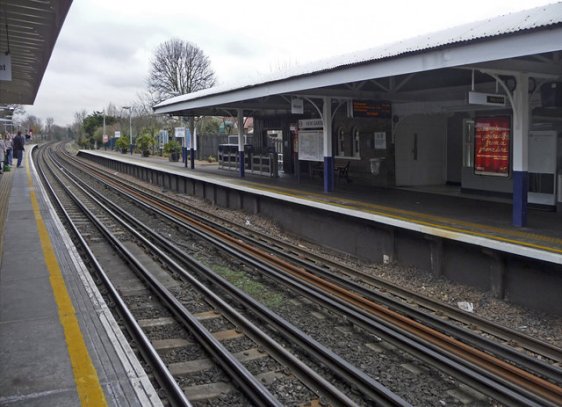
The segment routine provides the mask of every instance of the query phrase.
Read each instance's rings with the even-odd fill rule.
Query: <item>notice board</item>
[[[474,160],[475,170],[475,174],[498,176],[509,176],[510,141],[511,123],[510,117],[503,116],[501,117],[477,118],[475,122],[475,155]]]
[[[298,156],[299,160],[316,161],[324,162],[323,151],[323,130],[308,130],[306,131],[299,131],[298,136],[298,141],[299,145],[298,150]]]

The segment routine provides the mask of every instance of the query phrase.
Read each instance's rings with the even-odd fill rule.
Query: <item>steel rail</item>
[[[343,406],[352,406],[356,404],[346,395],[273,340],[256,326],[244,317],[209,289],[192,276],[169,256],[148,240],[125,221],[116,216],[116,220],[138,239],[147,246],[174,271],[180,274],[221,308],[237,326],[242,326],[247,333],[269,349],[280,362],[288,366],[294,371],[298,373],[298,377],[316,389],[321,389],[324,396],[332,401],[334,405]],[[120,215],[126,217],[130,220],[135,219],[87,185],[83,186],[111,205]],[[400,398],[396,398],[389,402],[382,405],[410,405],[404,402],[401,404],[396,402]],[[99,201],[98,203],[110,213],[113,211]],[[278,405],[276,400],[269,405]],[[158,290],[167,291],[163,286]]]
[[[555,381],[560,377],[562,369],[555,367],[544,362],[520,353],[513,349],[502,345],[495,345],[484,337],[476,343],[470,337],[474,335],[461,328],[448,328],[449,324],[410,306],[400,304],[384,295],[372,292],[345,280],[327,271],[334,268],[350,276],[361,278],[366,282],[390,293],[406,300],[413,300],[423,307],[434,311],[446,314],[449,318],[470,326],[477,326],[482,330],[496,337],[517,345],[529,351],[546,357],[558,363],[562,363],[562,350],[552,345],[519,332],[486,320],[475,315],[469,314],[446,304],[442,304],[429,298],[362,272],[303,250],[294,245],[278,240],[224,219],[220,221],[231,224],[231,226],[245,230],[246,235],[220,225],[216,225],[234,236],[260,246],[281,255],[288,257],[297,264],[312,269],[317,273],[321,273],[326,277],[340,283],[344,280],[347,287],[366,295],[366,291],[370,292],[369,297],[403,313],[409,313],[417,319],[423,319],[424,323],[431,324],[451,335],[491,353],[507,358],[524,367]],[[207,219],[190,211],[190,215],[203,222],[212,222]],[[93,170],[102,174],[107,174],[95,166],[86,164]],[[147,194],[139,188],[128,184],[128,188],[134,188],[140,192]],[[113,181],[125,185],[122,181],[113,178]],[[258,238],[248,236],[249,234],[258,235]],[[293,255],[291,251],[300,254]],[[178,205],[172,204],[179,209]],[[170,201],[174,200],[166,197]],[[317,265],[322,262],[322,266]]]
[[[258,406],[282,406],[262,383],[251,374],[204,326],[178,301],[142,264],[111,232],[107,227],[100,222],[97,218],[67,187],[63,185],[69,195],[121,255],[146,282],[158,296],[198,340],[213,357],[218,364],[223,368],[234,382],[238,384],[246,396]],[[66,174],[71,182],[92,200],[120,223],[125,226],[124,222],[102,203],[79,185],[74,178],[73,174]]]
[[[403,328],[409,328],[412,333],[414,329],[421,329],[426,340],[431,340],[450,352],[457,352],[461,351],[468,360],[481,368],[485,367],[494,374],[500,376],[508,386],[512,380],[531,397],[536,393],[540,397],[556,403],[560,401],[559,394],[560,388],[535,376],[530,375],[511,365],[493,358],[486,354],[469,347],[453,339],[413,321],[355,294],[350,293],[340,287],[322,281],[313,275],[270,256],[262,253],[240,242],[236,242],[230,237],[231,243],[255,255],[264,257],[266,262],[277,264],[289,269],[293,269],[293,274],[304,274],[308,279],[336,292],[338,296],[346,298],[357,306],[377,312],[384,319],[388,322],[392,321],[410,325],[403,325]],[[525,376],[529,383],[524,380],[510,377],[514,373]],[[206,229],[210,229],[205,225],[201,225]],[[187,221],[194,223],[193,219]],[[455,345],[457,351],[451,346]],[[536,389],[539,387],[547,390]],[[227,235],[221,238],[229,238]]]
[[[80,247],[84,252],[88,260],[89,265],[101,279],[124,322],[130,335],[134,338],[137,348],[145,359],[151,366],[157,381],[166,392],[166,396],[173,406],[178,406],[191,407],[192,405],[186,397],[185,394],[171,374],[165,364],[144,333],[109,278],[106,272],[98,261],[71,218],[47,177],[42,167],[38,165],[37,168],[44,185],[47,187],[49,194],[73,232],[73,235],[78,239]],[[52,172],[53,177],[60,183],[60,179]],[[45,160],[42,155],[38,157]]]
[[[195,270],[213,283],[220,286],[227,291],[230,295],[234,296],[251,311],[277,328],[278,333],[300,344],[308,354],[312,355],[320,362],[334,369],[334,373],[348,380],[367,396],[381,405],[388,405],[409,406],[410,404],[400,398],[376,381],[300,330],[273,312],[193,258],[183,253],[181,249],[169,240],[161,236],[126,212],[115,205],[115,210],[137,228],[141,229],[154,240],[159,242],[162,247],[171,257],[175,258],[187,267]],[[212,300],[217,302],[217,306],[221,309],[225,309],[229,316],[233,311],[218,297],[204,285],[200,287]],[[201,284],[194,277],[168,259],[170,267],[194,284]],[[168,258],[165,254],[159,253],[160,258]],[[141,234],[136,238],[145,239]],[[149,240],[144,244],[151,245]],[[108,204],[112,203],[108,200]]]
[[[378,314],[378,318],[383,318],[387,324],[402,324],[402,329],[416,336],[416,329],[421,329],[424,339],[428,344],[433,339],[435,348],[448,352],[449,356],[459,358],[460,363],[471,364],[473,368],[478,368],[482,374],[486,374],[491,378],[502,388],[501,394],[508,395],[519,392],[515,398],[509,397],[509,402],[519,402],[524,399],[523,404],[529,403],[533,404],[533,398],[538,403],[550,402],[556,405],[561,400],[558,394],[560,388],[542,379],[527,373],[507,363],[496,359],[485,353],[472,348],[462,343],[391,311],[357,295],[352,294],[341,288],[323,281],[315,276],[278,259],[268,253],[264,253],[228,235],[214,231],[209,226],[200,224],[199,227],[209,233],[228,241],[240,250],[244,250],[252,256],[262,257],[262,261],[292,270],[293,275],[304,275],[321,286],[335,290],[343,300]],[[172,209],[167,210],[184,219],[192,224],[197,222],[191,219],[186,219],[185,215]],[[151,203],[164,209],[168,206],[152,199]],[[238,252],[234,249],[233,254],[240,256]],[[461,353],[464,359],[459,356],[456,352]],[[146,208],[151,208],[146,203]],[[519,376],[526,378],[521,380]]]

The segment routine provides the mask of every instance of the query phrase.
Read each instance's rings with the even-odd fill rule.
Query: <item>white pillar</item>
[[[334,160],[332,154],[332,118],[331,97],[323,97],[323,111],[322,115],[323,123],[323,145],[324,167],[324,192],[333,192],[334,188]]]
[[[519,74],[517,77],[517,83],[513,98],[514,102],[513,121],[513,125],[514,129],[513,134],[513,171],[528,171],[528,139],[529,119],[528,74]]]
[[[332,142],[331,138],[332,132],[332,120],[331,97],[324,97],[323,100],[323,157],[332,157]]]
[[[529,76],[525,73],[516,74],[516,88],[513,95],[513,202],[513,225],[522,227],[527,225],[527,207],[528,185],[528,142],[529,120],[529,103],[528,88]]]
[[[244,140],[243,136],[244,130],[244,125],[243,110],[241,109],[237,109],[237,117],[239,134],[238,141],[238,151],[243,153],[244,149]]]
[[[239,130],[238,141],[239,163],[240,163],[239,172],[240,176],[243,177],[245,176],[245,170],[244,141],[244,136],[243,138],[244,130],[244,124],[243,109],[237,109],[238,129]]]

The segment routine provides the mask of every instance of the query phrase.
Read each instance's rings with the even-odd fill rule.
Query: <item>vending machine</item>
[[[557,186],[558,136],[557,131],[547,130],[544,131],[531,131],[529,134],[528,153],[528,167],[529,183],[528,202],[532,204],[536,204],[556,207]]]

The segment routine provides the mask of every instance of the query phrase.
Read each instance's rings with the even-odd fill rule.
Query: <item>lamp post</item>
[[[125,109],[129,111],[129,125],[130,143],[130,154],[132,155],[133,150],[132,135],[131,115],[132,108],[131,106],[123,106],[122,109]]]

